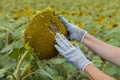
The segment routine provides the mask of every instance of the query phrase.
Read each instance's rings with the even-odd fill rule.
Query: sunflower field
[[[23,35],[22,31],[25,29],[29,22],[31,18],[36,12],[36,11],[40,11],[46,9],[46,8],[50,8],[58,14],[63,16],[64,17],[70,22],[74,24],[87,31],[92,35],[97,38],[107,43],[115,46],[120,47],[120,0],[0,0],[0,80],[89,80],[87,76],[82,72],[74,67],[66,61],[63,57],[63,56],[59,55],[50,59],[48,59],[40,60],[34,57],[30,54],[27,54],[27,57],[26,55],[27,51],[24,45],[23,46],[22,35]],[[102,71],[110,76],[116,78],[114,79],[120,80],[120,68],[110,63],[96,55],[96,54],[84,46],[84,45],[80,44],[80,48],[91,61]],[[23,58],[22,60],[20,59]]]

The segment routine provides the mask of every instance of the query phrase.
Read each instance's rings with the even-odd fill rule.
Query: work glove
[[[65,57],[68,62],[69,62],[74,66],[84,72],[85,67],[89,64],[91,64],[91,63],[85,56],[80,49],[79,46],[76,47],[71,44],[62,34],[58,33],[57,32],[55,40],[56,42],[55,47],[58,51],[59,53]]]
[[[67,29],[70,35],[69,36],[70,39],[72,40],[76,40],[80,42],[83,42],[83,40],[87,32],[87,31],[81,29],[74,25],[70,23],[64,18],[60,15],[59,17]]]

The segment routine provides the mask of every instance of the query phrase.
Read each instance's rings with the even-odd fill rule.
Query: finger
[[[73,45],[68,41],[70,40],[67,40],[65,36],[62,34],[58,33],[57,32],[56,37],[61,40],[63,44],[69,48],[71,48]]]
[[[56,33],[56,37],[59,37],[60,35],[60,33]]]
[[[69,36],[70,40],[74,40],[74,36],[76,35],[72,34]]]
[[[62,35],[62,36],[64,40],[64,45],[65,43],[68,47],[72,47],[72,44],[67,40],[63,34]]]
[[[57,33],[56,36],[58,39],[63,40],[67,40],[64,36],[63,34]]]
[[[67,29],[70,30],[72,28],[69,26],[69,22],[64,18],[60,15],[59,17]]]
[[[67,20],[60,15],[59,17],[64,24],[67,25],[69,24]]]
[[[57,38],[55,38],[56,42],[61,49],[65,51],[67,50],[67,47],[61,42],[62,41]]]
[[[57,45],[54,46],[60,54],[64,55],[64,51]]]
[[[69,41],[65,38],[63,34],[61,34],[57,33],[57,38],[60,39],[63,44],[68,48],[70,48],[72,46],[70,42],[69,44]]]

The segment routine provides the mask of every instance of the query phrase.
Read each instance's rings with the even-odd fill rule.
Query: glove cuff
[[[83,73],[87,65],[92,64],[94,64],[92,62],[87,59],[83,61],[82,60],[82,64],[81,61],[79,61],[77,66]]]
[[[80,40],[81,44],[82,43],[87,33],[87,31],[84,31],[82,36]]]
[[[79,41],[82,43],[87,33],[87,31],[80,29],[79,32],[80,33],[79,36]]]
[[[82,72],[84,72],[87,65],[88,67],[89,64],[93,64],[93,63],[89,61],[86,65],[85,64],[82,70]]]

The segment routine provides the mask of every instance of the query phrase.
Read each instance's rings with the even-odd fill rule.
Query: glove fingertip
[[[54,46],[61,55],[64,55],[64,51],[57,45],[54,45]]]
[[[68,25],[68,21],[66,19],[60,15],[59,16],[60,20],[64,23],[62,24]]]
[[[62,50],[58,45],[54,45],[54,46],[60,53]]]
[[[57,50],[58,45],[55,44],[54,46]]]
[[[55,48],[59,51],[60,51],[60,47],[58,45],[54,45]]]
[[[60,34],[61,33],[56,33],[56,39]]]
[[[62,19],[62,15],[59,15],[59,18]]]
[[[63,17],[60,15],[59,16],[60,20],[61,20],[69,32],[71,29],[71,28],[68,21]]]
[[[64,23],[65,19],[60,15],[59,16],[60,20],[62,20]]]

